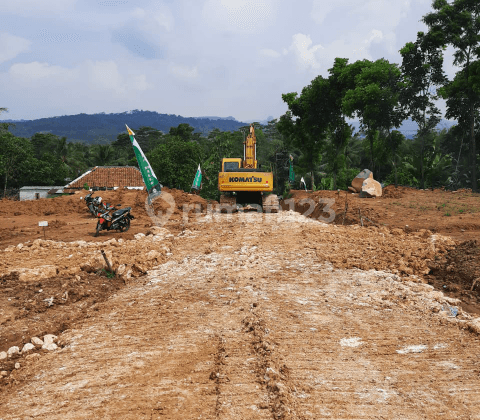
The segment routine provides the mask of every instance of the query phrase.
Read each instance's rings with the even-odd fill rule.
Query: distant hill
[[[235,131],[239,128],[248,124],[236,120],[232,117],[212,119],[216,117],[193,118],[167,114],[160,114],[156,112],[135,110],[127,112],[112,114],[83,114],[62,116],[32,120],[3,120],[3,122],[13,122],[16,127],[11,127],[10,131],[17,136],[29,138],[36,133],[43,132],[51,133],[61,137],[65,136],[69,142],[102,143],[110,142],[116,139],[119,133],[125,132],[125,123],[134,130],[142,126],[150,126],[168,134],[171,127],[176,127],[182,123],[186,123],[194,127],[196,132],[206,134],[217,127],[221,131]]]
[[[397,130],[401,132],[406,138],[412,139],[418,131],[418,124],[410,119],[406,119],[402,124]],[[439,123],[436,128],[439,130],[448,129],[457,124],[457,122],[448,120],[442,119]],[[359,131],[360,127],[360,122],[356,120],[348,121],[348,123],[354,126],[355,131]]]
[[[175,127],[184,122],[194,127],[196,131],[205,135],[216,128],[222,131],[234,131],[256,120],[250,120],[243,122],[237,121],[233,116],[225,117],[206,116],[202,117],[187,117],[171,114],[160,114],[156,112],[134,110],[122,113],[108,114],[103,113],[95,114],[82,114],[53,117],[34,120],[0,120],[0,122],[11,122],[16,125],[9,130],[17,136],[29,138],[36,133],[43,132],[51,133],[61,137],[65,136],[69,142],[100,143],[108,143],[115,140],[119,133],[125,132],[125,123],[134,130],[142,126],[150,126],[168,134],[171,127]],[[413,138],[418,129],[417,123],[406,119],[398,130],[408,138]],[[455,121],[441,120],[437,127],[439,129],[449,128],[457,123]],[[348,122],[355,127],[355,131],[359,131],[360,121],[352,120]],[[269,116],[266,120],[256,121],[263,125],[267,125],[275,117]]]

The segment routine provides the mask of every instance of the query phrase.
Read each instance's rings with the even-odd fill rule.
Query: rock
[[[367,194],[367,196],[372,197],[381,197],[382,195],[382,188],[380,183],[372,178],[368,178],[363,181],[363,183],[361,189],[361,193],[363,194]]]
[[[58,347],[55,343],[52,342],[52,343],[42,345],[44,346],[41,348],[49,351],[53,351],[57,349]]]
[[[16,362],[18,363],[15,363],[15,369],[20,369],[21,365],[20,367],[20,363]]]
[[[357,190],[351,186],[349,186],[348,188],[348,192],[349,191],[353,193],[357,193]]]
[[[141,233],[138,233],[134,235],[134,238],[137,240],[139,240],[143,238],[144,236],[145,238],[145,234]]]
[[[8,372],[6,371],[1,371],[0,374],[0,376],[4,377],[8,376]]]
[[[126,270],[126,266],[125,264],[121,264],[120,267],[119,265],[116,271],[116,274],[120,276],[124,274]]]
[[[44,347],[44,346],[55,342],[57,340],[57,336],[56,336],[52,334],[48,334],[44,336],[44,344],[43,349]]]
[[[369,178],[373,179],[373,174],[370,170],[366,169],[362,171],[352,180],[351,185],[356,191],[357,192],[361,192],[362,190],[362,186],[365,179]]]
[[[42,347],[44,343],[43,340],[42,340],[37,337],[32,337],[31,339],[31,343],[34,344],[37,349],[38,349]]]
[[[480,317],[478,318],[476,318],[468,322],[467,323],[468,328],[473,332],[480,335]]]
[[[455,305],[461,303],[461,300],[456,298],[452,298],[447,296],[444,296],[443,299],[447,302],[453,305]]]
[[[27,360],[32,360],[39,359],[41,357],[39,353],[33,353],[28,355],[24,358]]]
[[[23,269],[19,270],[19,280],[24,282],[35,281],[42,279],[54,277],[57,275],[57,267],[50,265],[46,265],[44,266],[40,266],[35,269]]]
[[[7,352],[7,355],[9,358],[20,354],[20,350],[18,346],[13,346],[9,348]]]
[[[22,244],[24,243],[20,243],[17,245],[17,249],[20,250],[22,249],[24,245]]]
[[[3,360],[7,359],[7,353],[5,351],[1,351],[3,352],[0,352],[0,361]]]
[[[164,237],[169,234],[170,234],[170,231],[167,229],[157,226],[152,226],[147,233],[148,234],[156,235]]]
[[[158,259],[161,255],[158,251],[154,250],[150,250],[146,255],[146,259],[149,260]]]
[[[27,354],[34,350],[36,348],[34,344],[30,343],[26,343],[23,347],[21,352],[23,353],[21,354]]]

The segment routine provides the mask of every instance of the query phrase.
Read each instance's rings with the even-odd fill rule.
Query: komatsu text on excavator
[[[273,172],[264,172],[259,166],[256,159],[256,142],[255,129],[253,124],[251,124],[249,134],[244,142],[244,158],[223,158],[218,179],[218,186],[221,194],[220,199],[220,204],[228,204],[236,208],[240,206],[257,205],[256,208],[261,208],[266,212],[277,212],[279,207],[279,201],[277,195],[271,194],[273,190]]]

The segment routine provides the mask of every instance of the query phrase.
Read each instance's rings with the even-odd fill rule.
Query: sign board
[[[48,226],[48,221],[40,221],[38,224],[39,227],[43,227],[41,226],[45,227]]]

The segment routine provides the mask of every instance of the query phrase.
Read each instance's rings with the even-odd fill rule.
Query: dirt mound
[[[480,296],[480,243],[476,240],[470,240],[460,244],[448,252],[440,259],[435,260],[431,266],[432,272],[436,277],[442,279],[446,289],[470,291]],[[474,284],[478,278],[478,281]]]
[[[401,198],[405,195],[405,190],[409,187],[404,187],[400,186],[396,187],[393,185],[389,185],[384,188],[383,187],[383,192],[382,197],[385,198]]]

